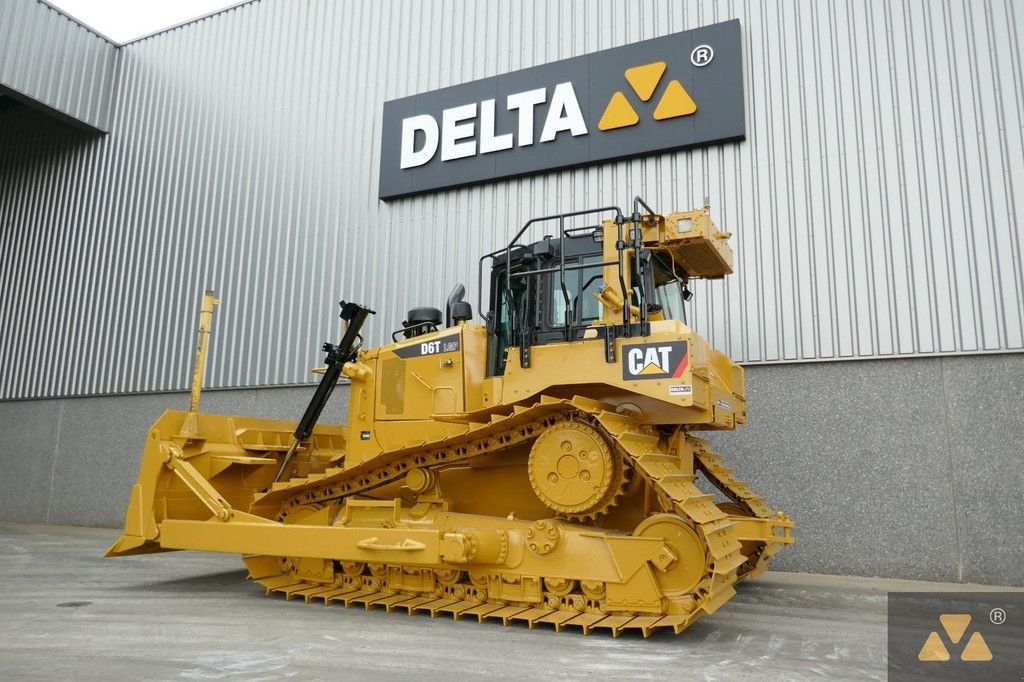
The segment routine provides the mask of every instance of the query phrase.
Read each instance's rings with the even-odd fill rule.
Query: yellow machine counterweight
[[[107,552],[108,557],[187,548],[243,554],[251,579],[288,598],[489,620],[592,630],[678,631],[727,602],[739,580],[761,574],[778,551],[793,541],[791,519],[773,510],[723,463],[696,431],[731,429],[747,421],[743,370],[692,330],[684,318],[691,278],[721,278],[733,270],[729,234],[715,229],[707,208],[661,216],[636,197],[629,215],[615,206],[530,220],[507,246],[481,258],[479,292],[491,291],[483,324],[478,324],[459,284],[441,309],[413,308],[387,345],[362,349],[360,329],[372,311],[361,305],[342,302],[345,333],[339,345],[324,344],[327,368],[299,422],[198,413],[198,395],[215,297],[209,291],[203,304],[191,411],[167,411],[150,429],[127,510],[124,533]],[[351,382],[346,425],[319,424],[325,405],[341,376]],[[521,243],[529,227],[555,224],[558,232],[536,243]],[[599,225],[571,227],[596,215]],[[716,503],[714,490],[729,500]]]

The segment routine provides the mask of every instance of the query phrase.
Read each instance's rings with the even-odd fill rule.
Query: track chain
[[[250,557],[245,559],[250,571],[250,578],[260,583],[268,594],[283,594],[287,599],[302,598],[306,603],[321,600],[327,605],[340,603],[347,607],[363,604],[368,611],[379,606],[389,612],[404,610],[410,615],[424,611],[434,617],[440,614],[451,614],[456,621],[462,617],[476,618],[480,624],[488,620],[499,620],[504,626],[514,622],[526,622],[530,629],[543,625],[552,625],[557,632],[578,627],[585,635],[594,630],[609,630],[616,637],[625,631],[637,630],[646,638],[657,630],[670,628],[678,635],[693,619],[693,615],[616,615],[598,612],[581,605],[576,608],[551,608],[548,604],[577,601],[546,592],[544,602],[533,604],[522,604],[471,598],[460,598],[449,591],[426,593],[404,593],[387,589],[377,580],[368,576],[345,579],[343,585],[316,583],[291,574],[272,571],[268,574],[260,573],[257,561],[267,557]]]
[[[624,630],[637,629],[646,637],[659,628],[672,628],[677,634],[705,613],[713,613],[735,593],[734,585],[742,575],[738,570],[747,562],[729,516],[695,485],[693,474],[683,471],[680,457],[667,451],[659,431],[590,399],[576,398],[571,401],[544,398],[530,408],[522,408],[434,446],[412,448],[408,455],[399,450],[372,460],[368,469],[339,470],[280,483],[255,501],[253,508],[279,502],[279,520],[297,506],[330,502],[398,480],[412,468],[451,465],[477,456],[497,452],[533,440],[546,428],[560,421],[578,419],[598,428],[657,493],[663,504],[698,530],[709,552],[708,573],[691,595],[669,599],[678,613],[657,616],[611,613],[603,609],[601,597],[581,584],[573,591],[545,594],[541,603],[490,602],[469,576],[432,594],[389,590],[381,576],[371,574],[341,577],[342,584],[326,584],[305,579],[291,571],[289,560],[274,568],[268,568],[270,557],[248,557],[250,576],[272,592],[326,603],[363,604],[369,609],[379,605],[389,611],[404,609],[409,612],[450,613],[455,617],[476,616],[479,620],[526,621],[530,627],[551,623],[558,632],[567,627],[581,627],[585,635],[594,629],[609,629],[615,637]],[[703,440],[687,435],[695,445],[695,466],[753,516],[772,515],[772,511],[711,452]],[[442,571],[433,571],[442,585]],[[767,562],[768,556],[758,556],[759,563]]]
[[[467,433],[450,438],[433,445],[417,446],[384,453],[364,464],[348,469],[328,468],[324,473],[275,483],[270,490],[257,495],[252,507],[254,513],[268,516],[278,510],[277,517],[280,521],[295,506],[334,501],[397,481],[414,468],[429,468],[452,465],[479,456],[503,451],[534,439],[546,428],[569,417],[574,408],[569,401],[544,398],[528,408],[516,406],[510,415],[494,415],[489,423],[474,424]]]
[[[640,424],[633,418],[606,410],[588,410],[590,416],[619,446],[632,462],[637,472],[665,499],[676,514],[689,521],[701,534],[711,556],[709,575],[698,588],[699,607],[708,613],[712,613],[735,594],[734,584],[738,581],[737,569],[746,562],[742,547],[734,532],[733,523],[725,513],[714,504],[714,496],[703,492],[695,484],[693,475],[683,472],[679,457],[663,450],[657,430]]]
[[[762,497],[753,492],[747,483],[737,478],[734,472],[723,464],[719,455],[711,451],[704,439],[688,436],[696,444],[694,462],[695,468],[703,473],[710,483],[720,490],[747,514],[756,518],[779,518],[782,527],[792,527],[792,521],[771,509]],[[770,559],[785,545],[781,542],[759,546],[738,571],[741,578],[747,575],[759,575],[764,572]]]

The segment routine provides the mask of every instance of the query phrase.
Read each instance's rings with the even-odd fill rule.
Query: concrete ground
[[[184,552],[105,560],[100,555],[118,533],[110,530],[0,523],[0,679],[205,679],[450,679],[460,676],[526,679],[566,678],[695,679],[715,680],[886,679],[886,591],[894,590],[971,589],[962,585],[778,573],[741,585],[733,601],[679,636],[661,632],[646,640],[637,635],[582,634],[463,620],[310,604],[263,596],[262,588],[248,581],[238,557]]]

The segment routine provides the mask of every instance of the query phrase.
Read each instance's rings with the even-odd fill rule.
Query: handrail
[[[410,331],[422,328],[426,331],[422,333],[430,333],[439,331],[436,323],[429,321],[423,321],[410,325],[406,326],[392,333],[392,342],[398,342],[398,336]]]
[[[570,264],[565,266],[565,271],[571,271],[600,266],[602,267],[611,265],[615,265],[618,261],[603,261],[596,263],[591,262],[587,263]],[[558,272],[562,269],[558,267],[553,267],[549,268],[545,268],[523,272],[513,273],[513,277],[525,277],[556,272]]]
[[[559,219],[564,227],[564,219],[584,215],[601,213],[614,210],[617,222],[622,219],[622,210],[617,206],[608,206],[533,218],[526,222],[506,246],[495,250],[480,257],[478,264],[478,303],[477,310],[479,315],[486,321],[485,308],[483,300],[483,265],[485,260],[496,257],[503,252],[506,254],[506,275],[508,275],[511,258],[511,251],[526,231],[533,225],[552,220]],[[586,227],[565,229],[564,234],[569,234],[592,228]],[[506,289],[510,283],[510,278],[506,276]]]
[[[639,282],[643,281],[641,275],[642,269],[641,248],[642,244],[641,215],[639,210],[641,206],[651,215],[659,215],[637,194],[633,200],[633,213],[631,217],[633,225],[634,274]],[[642,285],[638,289],[638,296],[637,303],[639,310],[639,321],[641,325],[647,322],[647,307],[646,300],[647,294]]]
[[[585,230],[598,229],[602,226],[566,228],[566,218],[613,212],[617,231],[616,249],[618,254],[616,261],[602,261],[601,266],[617,265],[617,273],[623,301],[628,302],[631,298],[625,278],[625,263],[624,253],[627,248],[633,248],[633,269],[635,277],[640,278],[643,267],[641,256],[642,238],[642,208],[650,215],[659,215],[638,195],[633,198],[632,215],[626,217],[620,208],[614,205],[549,215],[530,219],[520,228],[504,248],[497,249],[480,257],[478,264],[478,313],[486,320],[483,292],[483,264],[488,259],[497,259],[504,251],[505,259],[504,287],[509,305],[513,304],[512,277],[531,278],[542,274],[559,272],[561,290],[565,304],[565,336],[569,339],[574,314],[565,281],[565,272],[580,269],[580,265],[565,265],[565,248],[560,248],[558,266],[513,274],[511,270],[512,252],[516,246],[525,247],[518,242],[531,226],[557,219],[560,247],[567,238],[580,238],[574,235]],[[520,319],[520,311],[513,306],[510,317],[512,338],[516,338],[517,332],[527,333],[527,322]],[[647,322],[646,295],[642,285],[637,290],[637,300],[641,325]],[[623,305],[622,322],[628,334],[632,333],[630,305]],[[631,223],[632,229],[629,240],[625,240],[623,226],[627,221]],[[520,346],[525,339],[520,338]]]

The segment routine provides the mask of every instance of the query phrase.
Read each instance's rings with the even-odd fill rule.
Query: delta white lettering
[[[542,143],[552,141],[559,132],[568,131],[575,137],[586,133],[587,129],[571,82],[556,84],[540,139]]]
[[[442,116],[441,137],[441,160],[445,161],[474,156],[476,152],[476,143],[474,139],[475,124],[471,122],[464,122],[476,118],[476,103],[443,110]]]
[[[402,139],[400,168],[404,169],[423,165],[431,160],[436,152],[438,145],[439,133],[437,121],[431,116],[424,114],[403,119],[402,126]],[[424,143],[421,149],[415,150],[416,132],[424,132]]]
[[[481,154],[496,152],[512,148],[514,144],[512,133],[497,135],[495,128],[495,99],[491,99],[481,102],[480,117],[480,140],[479,149]]]
[[[507,110],[512,111],[518,111],[518,147],[533,145],[533,136],[534,106],[546,102],[546,88],[541,88],[520,93],[509,95],[507,99]]]
[[[555,84],[549,103],[546,87],[507,95],[505,104],[508,111],[516,113],[517,123],[515,132],[498,132],[496,117],[496,100],[490,99],[481,101],[478,109],[476,102],[442,110],[440,126],[435,116],[422,114],[402,119],[400,167],[404,169],[422,166],[430,162],[440,149],[442,162],[486,154],[533,145],[535,140],[534,121],[536,107],[548,103],[539,143],[553,142],[560,133],[568,133],[574,137],[587,134],[588,130],[572,82]],[[418,138],[422,138],[422,146],[416,148]]]

